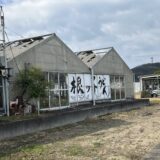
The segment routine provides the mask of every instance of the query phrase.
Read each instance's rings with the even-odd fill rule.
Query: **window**
[[[46,92],[46,96],[42,98],[40,98],[40,104],[41,108],[46,108],[47,107],[48,109],[49,103],[49,92],[47,88]]]
[[[115,89],[111,88],[111,99],[114,100],[115,100]]]
[[[120,94],[120,89],[118,88],[119,89],[115,89],[116,95],[116,99],[118,99],[116,100],[121,99]]]
[[[58,89],[58,73],[49,73],[49,77],[50,89]]]
[[[46,97],[41,100],[41,106],[44,108],[50,108],[54,107],[67,106],[69,105],[68,94],[67,79],[67,75],[66,73],[50,72],[46,72],[44,73],[46,80],[47,78],[49,83],[49,87],[50,88],[46,89],[46,93],[47,91]]]
[[[59,90],[54,90],[50,91],[50,107],[56,107],[60,106],[60,105],[59,101],[60,103],[59,96]]]
[[[120,76],[120,84],[123,89],[124,86],[124,77],[122,76]]]
[[[121,99],[125,99],[125,88],[121,88]]]
[[[60,73],[59,77],[60,81],[60,89],[67,89],[67,85],[66,80],[67,74]]]
[[[124,76],[120,76],[116,75],[117,76],[111,75],[113,76],[110,76],[111,91],[111,99],[113,100],[124,99],[125,97],[125,89]]]
[[[68,98],[69,100],[68,90],[61,90],[60,93],[60,101],[61,99],[60,103],[61,101],[61,106],[68,106],[69,105]]]

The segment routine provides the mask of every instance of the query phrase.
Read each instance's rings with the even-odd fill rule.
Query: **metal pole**
[[[77,100],[77,107],[79,104],[78,99],[78,95],[77,88],[76,86],[76,93],[75,91]],[[77,86],[77,74],[75,74],[75,78],[76,84]]]
[[[123,87],[125,87],[124,91],[125,89],[125,100],[127,97],[126,96],[126,92],[127,90],[126,85]],[[127,84],[126,83],[126,76],[128,75],[125,75],[124,78],[124,84]]]
[[[51,90],[49,85],[48,92],[48,99],[49,101],[48,106],[49,104],[48,108],[52,107],[51,106],[51,104],[50,99],[51,101],[50,90]],[[47,78],[49,84],[50,82],[50,78],[49,80],[50,72],[47,72]]]
[[[158,76],[158,87],[160,90],[160,82],[159,84],[160,80],[160,76]]]
[[[40,114],[40,98],[38,98],[37,103],[38,117]]]
[[[4,28],[5,28],[4,18],[4,14],[2,6],[0,6],[0,12],[1,16],[0,14],[1,18],[0,16],[1,20],[2,34],[3,48],[3,52],[4,60],[4,64],[6,71],[7,73],[8,72],[7,69],[8,68],[7,63],[5,49],[5,32]],[[5,105],[7,112],[7,116],[9,116],[9,99],[8,90],[9,84],[6,77],[4,77],[4,87],[3,85],[5,92],[5,103],[6,107]],[[5,74],[7,75],[9,73]]]
[[[91,78],[92,92],[92,96],[93,102],[93,106],[95,106],[95,95],[94,82],[94,71],[92,67],[91,70]]]
[[[61,93],[60,86],[60,73],[58,71],[57,75],[58,73],[58,88],[59,100],[59,106],[57,107],[61,107],[61,96],[60,98],[61,94],[60,91]]]
[[[2,78],[2,89],[3,103],[3,107],[5,114],[7,114],[6,103],[5,89],[5,84],[3,76]]]
[[[1,76],[2,80],[2,95],[3,103],[3,107],[5,114],[7,113],[6,102],[6,98],[5,85],[5,79],[1,74],[2,78]],[[4,48],[1,49],[3,49],[3,53],[2,57],[3,55],[2,60],[3,61],[1,65],[4,66],[4,58],[3,60],[5,53],[4,52]],[[3,15],[2,14],[3,10],[2,12],[2,6],[0,6],[0,19]],[[1,24],[0,25],[2,29],[3,27],[3,23],[1,19]],[[1,47],[4,47],[4,41],[2,38],[2,42],[3,46]],[[3,37],[4,36],[0,37],[3,38]]]
[[[159,89],[160,88],[159,83],[158,74],[157,76],[157,89]]]

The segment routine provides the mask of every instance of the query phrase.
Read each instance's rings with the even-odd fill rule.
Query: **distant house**
[[[159,89],[160,91],[160,75],[158,74],[153,74],[149,75],[146,75],[140,76],[140,87],[142,94],[141,96],[144,97],[150,97],[152,96],[151,94],[153,93],[150,93],[154,90],[155,90]],[[160,93],[159,94],[160,96]]]
[[[135,82],[139,82],[140,81],[139,77],[140,79],[140,76],[147,75],[151,75],[156,71],[159,69],[160,69],[160,63],[158,62],[154,63],[149,63],[140,65],[133,68],[132,69],[133,72],[135,76],[134,75],[135,79]]]
[[[34,66],[42,69],[47,80],[52,84],[50,88],[47,92],[47,96],[42,99],[40,105],[42,110],[55,109],[59,109],[72,106],[76,104],[90,102],[116,100],[122,100],[133,97],[133,76],[132,72],[118,54],[114,48],[100,49],[97,50],[83,51],[76,54],[55,34],[50,34],[41,36],[27,38],[6,43],[6,51],[8,62],[8,66],[12,68],[14,72],[14,76],[10,79],[10,99],[16,96],[16,92],[13,87],[14,77],[18,72],[18,68],[22,69],[26,68],[30,66]],[[2,85],[0,92],[3,96],[3,90]],[[3,108],[3,104],[1,99],[1,108]],[[3,77],[0,78],[3,80]]]

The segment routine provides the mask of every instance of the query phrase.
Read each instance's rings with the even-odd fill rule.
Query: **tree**
[[[24,97],[24,94],[27,98],[26,100],[27,102],[31,99],[35,99],[39,98],[44,97],[46,92],[45,91],[49,84],[48,83],[44,76],[43,72],[39,69],[34,67],[30,67],[32,68],[21,70],[19,73],[16,78],[16,85],[18,88],[20,92],[20,96]]]

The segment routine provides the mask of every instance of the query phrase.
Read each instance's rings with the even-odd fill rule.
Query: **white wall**
[[[140,82],[134,82],[134,93],[137,93],[141,91]]]

